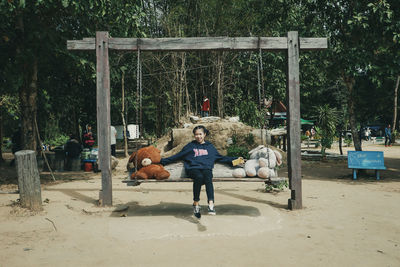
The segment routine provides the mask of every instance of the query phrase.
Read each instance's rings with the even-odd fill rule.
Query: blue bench
[[[376,175],[376,179],[379,180],[380,178],[379,174],[379,170],[385,170],[386,168],[384,165],[384,155],[382,151],[348,151],[348,168],[353,169],[353,179],[356,180],[357,178],[356,170],[359,169],[371,169],[375,170]]]

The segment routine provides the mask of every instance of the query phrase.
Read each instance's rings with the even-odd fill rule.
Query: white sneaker
[[[208,214],[211,215],[216,215],[215,207],[212,205],[213,206],[209,205],[208,208]]]

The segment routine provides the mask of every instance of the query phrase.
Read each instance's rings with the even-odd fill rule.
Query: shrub
[[[260,127],[260,113],[256,104],[252,101],[242,101],[239,105],[239,114],[240,120],[246,124],[251,126],[254,127]]]
[[[249,134],[244,137],[246,138],[244,138],[247,145],[252,146],[253,146],[255,142],[254,135],[251,133],[249,133]]]
[[[65,144],[69,139],[70,138],[66,135],[60,134],[61,135],[54,136],[54,137],[50,139],[46,139],[44,140],[44,144],[47,144],[53,147],[57,146],[61,146]]]
[[[347,137],[344,139],[344,143],[345,143],[347,147],[351,146],[352,142],[352,138]]]
[[[308,138],[306,135],[301,135],[301,141],[305,141],[309,139]]]
[[[338,113],[336,109],[335,108],[331,108],[328,104],[326,104],[322,106],[318,106],[315,113],[318,114],[317,121],[321,131],[319,132],[321,136],[321,153],[324,157],[325,155],[325,151],[327,148],[331,148],[331,146],[333,142],[333,138],[335,135],[336,130],[336,126],[338,122]]]
[[[235,133],[234,133],[231,138],[232,140],[232,144],[234,145],[238,144],[238,140],[239,138],[237,134]]]
[[[267,192],[271,192],[275,190],[279,191],[283,191],[286,188],[288,188],[288,182],[289,181],[285,180],[278,183],[279,184],[274,184],[266,183],[265,186],[265,191]]]
[[[248,159],[249,157],[249,152],[248,148],[244,147],[245,146],[232,145],[228,147],[227,152],[227,156],[234,157],[242,157]]]

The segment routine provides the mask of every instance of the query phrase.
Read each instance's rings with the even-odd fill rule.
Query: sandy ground
[[[204,266],[400,266],[400,146],[389,147],[369,144],[364,150],[385,150],[385,164],[389,169],[381,173],[382,181],[375,181],[373,170],[355,182],[351,178],[351,170],[347,169],[346,162],[302,162],[304,210],[287,211],[287,201],[290,196],[290,190],[265,194],[263,184],[258,182],[234,183],[215,183],[217,216],[204,214],[200,220],[194,219],[191,206],[192,192],[190,183],[149,183],[134,187],[128,187],[120,181],[126,176],[121,162],[113,178],[113,197],[114,207],[100,207],[96,205],[101,184],[100,174],[77,173],[57,174],[64,181],[54,183],[49,180],[48,174],[43,174],[42,195],[45,211],[35,214],[21,208],[17,205],[18,194],[0,194],[0,266]],[[0,188],[3,192],[16,190],[15,185],[4,183]],[[8,180],[4,176],[13,174],[2,169],[2,180]],[[280,176],[287,175],[286,169],[281,169]],[[207,209],[203,200],[203,210]],[[205,191],[200,197],[205,198]]]

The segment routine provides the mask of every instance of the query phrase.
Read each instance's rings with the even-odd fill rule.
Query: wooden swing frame
[[[328,48],[327,38],[299,38],[297,31],[289,31],[286,37],[202,37],[180,38],[110,38],[108,32],[98,31],[95,38],[85,38],[81,40],[67,40],[67,50],[96,50],[96,74],[97,92],[96,96],[97,108],[97,125],[99,152],[99,166],[101,170],[102,182],[102,188],[100,192],[100,199],[103,206],[112,206],[112,185],[111,162],[110,133],[110,94],[109,49],[133,51],[151,51],[155,52],[170,51],[208,51],[212,50],[243,51],[287,51],[287,87],[286,92],[288,104],[288,112],[287,116],[288,124],[288,165],[289,187],[291,191],[291,197],[288,201],[288,208],[292,210],[302,208],[301,158],[300,123],[300,92],[299,69],[299,50],[320,50]]]

